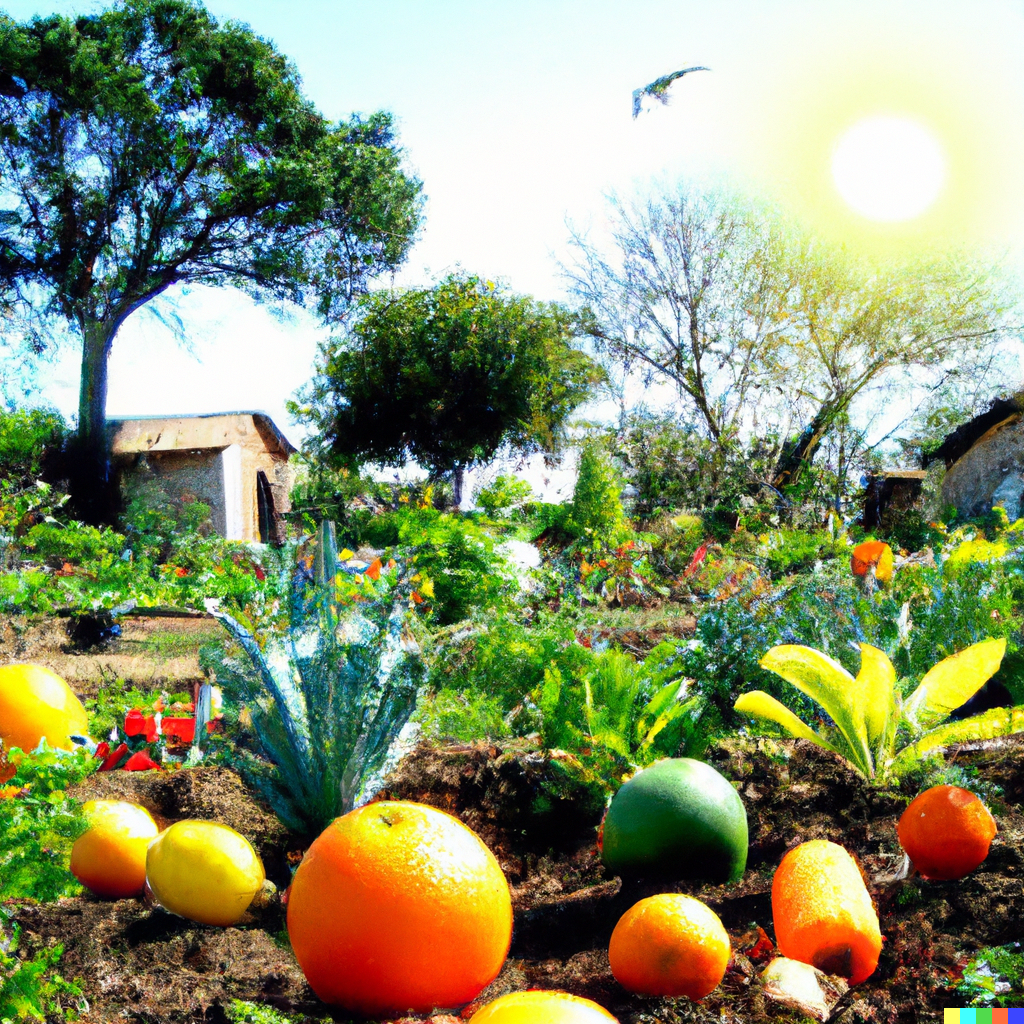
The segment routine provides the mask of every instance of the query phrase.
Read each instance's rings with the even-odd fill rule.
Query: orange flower
[[[177,577],[184,577],[188,575],[188,570],[183,567],[176,567],[174,571]]]
[[[423,603],[423,599],[417,591],[412,591],[411,596],[414,603],[418,605]]]
[[[379,579],[382,568],[382,561],[378,558],[376,558],[365,571],[366,576],[375,581]]]

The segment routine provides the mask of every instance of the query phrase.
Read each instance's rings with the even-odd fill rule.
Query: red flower
[[[143,736],[147,742],[155,742],[157,734],[155,716],[146,716],[139,709],[133,709],[127,713],[124,723],[124,732],[127,737]]]
[[[605,559],[600,559],[597,564],[601,568],[608,568],[608,561]]]
[[[266,574],[262,568],[257,564],[254,568],[254,572],[257,580],[262,581],[266,580]]]
[[[195,733],[195,718],[173,717],[168,718],[164,717],[161,723],[161,732],[164,737],[174,739],[181,744],[189,744],[193,742]]]
[[[156,769],[160,769],[160,765],[152,759],[146,751],[140,750],[130,757],[124,766],[124,770],[129,771],[140,771]]]
[[[178,566],[174,570],[175,574],[178,578],[188,576],[188,570],[183,567]]]
[[[695,552],[688,566],[683,574],[686,577],[692,576],[697,570],[703,562],[708,552],[708,544],[702,544]]]
[[[126,743],[121,743],[115,750],[115,751],[107,756],[97,771],[109,771],[114,769],[124,755],[128,753],[129,749]]]

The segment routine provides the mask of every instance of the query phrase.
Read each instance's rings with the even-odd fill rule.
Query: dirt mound
[[[451,812],[478,830],[509,871],[515,906],[514,945],[502,973],[477,1002],[517,989],[551,986],[596,999],[626,1024],[682,1024],[686,1022],[795,1022],[800,1015],[766,999],[756,979],[773,936],[770,894],[772,874],[786,848],[808,839],[825,838],[841,843],[858,857],[880,914],[885,943],[877,973],[840,1000],[832,1019],[843,1024],[933,1021],[943,1007],[962,1003],[955,989],[968,958],[981,947],[1024,940],[1024,860],[1021,853],[1024,745],[1014,741],[952,755],[986,794],[1001,829],[983,866],[958,883],[896,878],[902,860],[894,825],[912,793],[877,789],[860,780],[841,760],[807,743],[737,740],[715,749],[709,757],[738,787],[748,811],[751,845],[747,874],[737,886],[625,882],[606,876],[597,854],[594,829],[602,809],[591,779],[576,760],[520,744],[417,749],[389,779],[384,796],[421,800]],[[224,1007],[232,997],[272,1003],[297,1022],[331,1017],[313,998],[284,942],[282,908],[273,902],[249,923],[229,930],[196,926],[134,901],[107,903],[86,897],[16,909],[29,948],[58,939],[66,944],[62,973],[81,978],[94,1021],[192,1022],[225,1020]],[[702,1002],[632,997],[613,980],[607,960],[607,940],[621,912],[652,891],[679,891],[701,898],[718,912],[732,937],[734,952],[723,985]],[[133,795],[163,819],[200,816],[226,821],[247,835],[270,857],[295,842],[226,769],[200,768],[172,773],[118,773],[90,778],[80,791],[83,796]]]

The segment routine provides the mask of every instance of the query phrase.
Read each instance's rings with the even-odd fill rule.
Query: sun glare
[[[833,181],[841,197],[854,211],[873,221],[889,223],[911,220],[929,209],[942,192],[947,176],[946,156],[937,138],[920,122],[899,116],[873,116],[859,120],[840,136],[833,150],[831,165]]]

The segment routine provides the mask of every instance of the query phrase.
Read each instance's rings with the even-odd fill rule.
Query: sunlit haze
[[[678,180],[725,181],[768,197],[809,227],[848,243],[881,250],[985,245],[1001,253],[1024,237],[1024,6],[1009,0],[825,3],[815,0],[726,0],[713,4],[689,0],[518,0],[514,3],[323,0],[208,0],[215,17],[246,21],[294,61],[311,100],[331,119],[381,109],[393,111],[408,164],[424,181],[425,223],[399,283],[425,284],[458,265],[548,301],[565,296],[557,261],[567,259],[567,221],[599,238],[606,225],[605,196]],[[200,287],[157,300],[154,311],[180,316],[192,349],[182,349],[171,330],[150,312],[135,313],[117,337],[111,361],[110,416],[263,408],[294,436],[283,404],[309,376],[321,328],[304,312],[284,321],[238,294]],[[697,63],[712,69],[674,82],[667,106],[650,102],[635,121],[631,115],[631,91],[666,73]],[[72,414],[77,402],[78,354],[69,351],[49,372],[44,397]],[[15,0],[3,6],[14,17],[100,8],[95,1]]]

